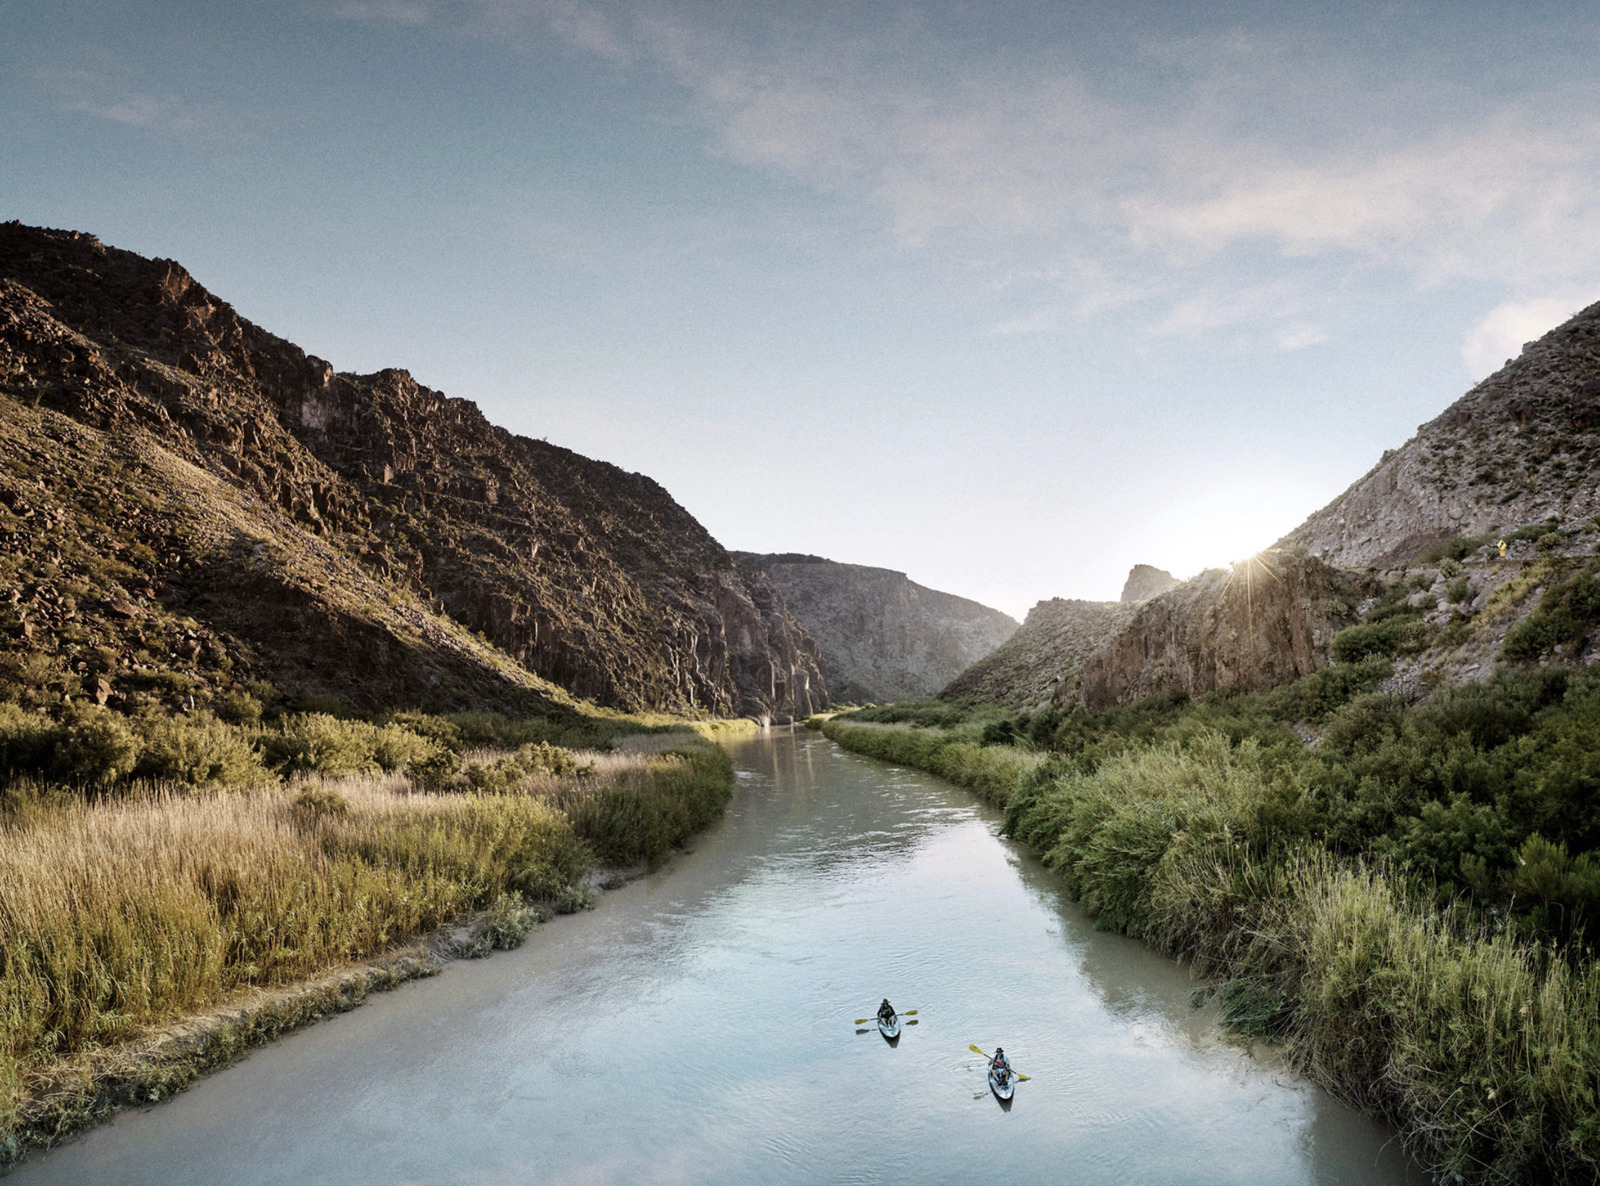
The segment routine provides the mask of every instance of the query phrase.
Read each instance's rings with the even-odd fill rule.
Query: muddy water
[[[777,731],[734,748],[741,787],[725,821],[663,869],[604,897],[594,912],[553,921],[520,950],[452,968],[264,1050],[166,1104],[130,1114],[17,1171],[19,1186],[436,1183],[973,1182],[996,1171],[1009,1183],[1422,1183],[1384,1131],[1288,1074],[1219,1041],[1184,972],[1129,940],[1096,932],[1033,859],[997,837],[997,814],[937,780],[847,754],[816,735]],[[972,1044],[1003,1044],[1026,1081],[1007,1110],[990,1094]],[[853,1027],[884,995],[921,1016],[895,1046]]]

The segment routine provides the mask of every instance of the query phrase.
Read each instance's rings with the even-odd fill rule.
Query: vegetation
[[[105,1111],[107,1076],[85,1071],[132,1038],[255,989],[292,984],[352,961],[377,957],[462,915],[481,915],[465,954],[515,946],[536,920],[589,903],[586,874],[598,862],[655,861],[719,815],[732,791],[731,761],[688,729],[618,720],[510,719],[487,714],[346,719],[323,713],[283,713],[268,724],[231,724],[203,712],[189,718],[131,718],[83,707],[56,720],[0,703],[0,766],[9,778],[0,794],[0,1163]],[[229,1030],[229,1050],[310,1017],[276,1007]],[[134,1075],[141,1091],[173,1090],[221,1053]],[[575,751],[546,740],[552,736],[607,742],[628,731],[663,734],[631,752]],[[343,988],[319,1009],[346,1006]]]
[[[1171,696],[1100,714],[1016,713],[998,729],[993,709],[957,717],[946,732],[838,718],[822,725],[829,736],[860,752],[945,774],[1004,806],[1008,831],[1034,848],[1102,924],[1189,960],[1216,985],[1225,1015],[1245,1034],[1278,1039],[1312,1076],[1398,1126],[1411,1149],[1437,1172],[1474,1181],[1592,1181],[1600,1167],[1600,967],[1591,954],[1600,926],[1600,671],[1507,668],[1488,684],[1446,689],[1424,704],[1380,692],[1389,661],[1368,656],[1263,694],[1220,696],[1198,703]],[[1580,612],[1589,588],[1581,575],[1550,586],[1538,612]]]

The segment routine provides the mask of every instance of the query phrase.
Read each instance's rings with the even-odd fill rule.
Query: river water
[[[281,1041],[160,1105],[129,1113],[15,1172],[18,1186],[176,1186],[471,1183],[971,1183],[996,1173],[1009,1183],[1423,1183],[1386,1132],[1285,1071],[1221,1041],[1184,971],[1131,940],[1098,932],[1032,857],[998,836],[998,813],[935,778],[848,754],[814,733],[777,730],[733,747],[740,786],[726,819],[658,871],[603,896],[594,912],[553,920],[517,951],[461,964]],[[982,1059],[967,1044],[1003,1045],[1025,1081],[1007,1110],[987,1091]],[[894,1046],[853,1026],[884,997],[921,1015]]]

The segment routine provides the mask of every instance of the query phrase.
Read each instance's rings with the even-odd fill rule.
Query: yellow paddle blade
[[[988,1057],[985,1051],[973,1044],[969,1044],[969,1049],[976,1053]]]
[[[864,1018],[855,1020],[854,1024],[858,1026],[866,1024],[875,1019],[869,1018]]]
[[[1029,1081],[1031,1077],[1018,1073],[1014,1072],[1015,1076],[1018,1080],[1025,1081]]]
[[[909,1010],[904,1013],[903,1016],[915,1016],[918,1014],[918,1010]]]

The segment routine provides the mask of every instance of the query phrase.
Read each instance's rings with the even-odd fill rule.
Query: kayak
[[[1014,1072],[1008,1074],[1004,1083],[1002,1084],[998,1070],[991,1065],[988,1074],[989,1083],[995,1095],[1001,1100],[1010,1100],[1013,1095],[1017,1079]]]
[[[898,1038],[901,1031],[901,1024],[897,1014],[887,1019],[881,1016],[877,1020],[878,1027],[885,1038],[891,1040]]]

